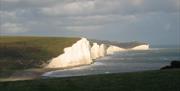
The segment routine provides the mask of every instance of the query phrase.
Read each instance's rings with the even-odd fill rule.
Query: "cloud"
[[[89,37],[93,36],[95,38],[99,38],[103,39],[104,38],[108,39],[109,38],[122,40],[143,39],[143,37],[145,41],[146,37],[144,35],[148,36],[147,38],[151,39],[151,41],[155,41],[157,37],[156,34],[161,33],[165,33],[162,38],[167,38],[164,36],[171,33],[163,32],[166,30],[173,31],[171,39],[178,40],[179,33],[174,34],[174,30],[175,32],[179,31],[179,14],[180,0],[0,0],[1,5],[0,12],[0,20],[1,34],[31,34],[58,35],[56,34],[63,35],[70,35],[68,36],[77,35],[85,35],[85,37]]]
[[[112,1],[106,0],[79,0],[75,1],[73,0],[69,0],[69,2],[59,3],[55,4],[51,6],[41,8],[43,14],[55,16],[62,15],[60,16],[65,15],[69,15],[67,16],[76,15],[88,15],[97,14],[108,13],[109,11],[113,11],[114,9],[118,7],[119,3],[118,0],[110,0]]]
[[[16,18],[16,12],[12,11],[13,12],[4,11],[0,11],[0,16],[1,22],[9,20],[15,20]]]
[[[3,2],[14,2],[12,3],[17,2],[21,0],[19,0],[0,0]]]
[[[64,28],[71,31],[96,31],[97,33],[98,30],[102,30],[100,29],[104,27],[99,25],[95,25],[93,26],[68,26]]]
[[[144,0],[132,0],[132,4],[134,5],[138,5],[136,6],[141,5],[144,3]]]
[[[95,2],[93,1],[83,1],[79,2],[74,2],[66,4],[65,4],[63,8],[65,8],[63,9],[70,13],[73,12],[71,13],[79,12],[77,13],[82,13],[86,11],[84,10],[90,11],[94,9],[95,7]]]
[[[88,1],[79,1],[73,2],[63,3],[59,3],[48,7],[44,7],[41,9],[44,14],[51,15],[61,15],[74,14],[72,15],[77,14],[82,14],[86,12],[86,13],[88,12],[92,12],[95,8],[95,1],[90,0]]]
[[[97,26],[95,25],[104,25],[113,24],[118,22],[127,23],[135,22],[137,19],[138,18],[134,15],[128,15],[126,16],[122,15],[118,15],[110,14],[108,15],[97,15],[85,16],[69,17],[65,20],[69,20],[69,22],[63,22],[62,24],[62,21],[59,25],[65,26],[70,25],[78,26],[81,25],[82,27],[82,25],[86,26],[91,25]]]
[[[4,16],[13,17],[15,16],[15,12],[10,12],[4,11],[0,11],[1,18],[2,17],[6,17]]]
[[[178,0],[140,0],[77,0],[79,1],[70,0],[69,2],[59,3],[49,6],[41,8],[43,14],[55,16],[64,15],[85,15],[102,14],[107,14],[111,13],[120,14],[132,14],[139,13],[156,12],[178,12],[177,7],[179,7]]]
[[[6,33],[4,34],[8,33],[6,34],[12,34],[25,32],[28,30],[21,25],[22,24],[10,23],[4,23],[6,24],[2,24],[0,27],[1,30],[0,31],[2,33]]]

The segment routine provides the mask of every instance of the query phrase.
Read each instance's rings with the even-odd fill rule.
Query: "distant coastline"
[[[48,65],[45,67],[50,68],[59,68],[70,67],[74,66],[81,65],[91,64],[93,62],[93,58],[94,60],[104,56],[114,54],[112,53],[121,51],[138,50],[147,50],[149,49],[149,45],[148,43],[134,42],[122,43],[106,41],[94,40],[89,40],[85,38],[82,38],[79,40],[71,46],[69,47],[64,48],[64,53],[52,59]]]

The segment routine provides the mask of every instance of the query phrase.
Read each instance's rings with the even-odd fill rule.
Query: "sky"
[[[153,45],[180,45],[180,0],[0,0],[0,35],[14,35],[45,36],[57,36],[80,37],[85,37],[93,39],[108,40],[123,42],[138,41],[145,42],[149,43]]]

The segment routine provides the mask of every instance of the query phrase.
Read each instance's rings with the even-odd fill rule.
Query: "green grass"
[[[58,78],[40,79],[24,81],[5,82],[1,82],[0,85],[0,91],[65,91],[69,90],[70,91],[180,91],[180,70],[165,70],[161,71],[157,71],[139,72],[130,73],[110,74],[102,75],[84,76],[76,77]]]
[[[9,70],[30,69],[28,68],[39,68],[43,65],[42,64],[49,62],[47,61],[53,58],[63,53],[63,49],[66,47],[70,46],[78,40],[80,39],[78,38],[74,38],[56,37],[20,37],[0,36],[0,70],[1,72]]]

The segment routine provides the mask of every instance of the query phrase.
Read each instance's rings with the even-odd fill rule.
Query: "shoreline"
[[[54,68],[48,69],[42,68],[44,69],[39,68],[35,69],[19,70],[21,71],[18,70],[13,72],[13,75],[12,75],[7,78],[0,78],[1,83],[3,81],[9,81],[24,80],[29,80],[42,78],[42,75],[47,72],[61,70],[61,71],[64,70],[78,69],[78,68],[86,66],[90,66],[88,65],[77,65],[79,66],[75,66],[63,68]],[[100,64],[98,63],[103,61],[100,59],[106,59],[106,57],[109,59],[109,56],[105,56],[105,57],[102,57],[96,60],[94,61],[96,62],[89,64],[92,65],[100,65],[100,66],[104,64],[100,63]],[[104,72],[103,74],[111,74],[111,72],[106,72],[106,73]],[[119,61],[122,62],[128,62],[125,60],[123,61]],[[25,79],[20,79],[24,77],[25,77],[27,78]],[[117,72],[120,73],[125,73],[123,72]],[[106,62],[111,62],[109,61],[108,61]],[[155,70],[160,70],[158,69],[157,69]],[[136,71],[134,72],[139,72],[137,71]],[[166,66],[165,64],[164,66]],[[163,67],[162,65],[161,67]]]

